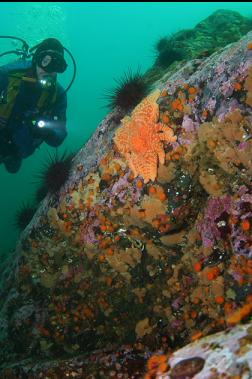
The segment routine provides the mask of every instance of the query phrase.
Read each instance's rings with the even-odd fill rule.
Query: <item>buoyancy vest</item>
[[[0,130],[6,128],[9,120],[10,119],[17,95],[19,94],[20,88],[23,81],[34,81],[34,78],[24,77],[24,71],[12,73],[8,76],[9,80],[8,81],[8,85],[6,89],[6,93],[1,95],[2,99],[4,96],[4,101],[0,105]],[[36,106],[40,114],[44,112],[48,109],[55,103],[57,95],[57,85],[53,94],[49,91],[43,89],[40,96],[38,99]]]

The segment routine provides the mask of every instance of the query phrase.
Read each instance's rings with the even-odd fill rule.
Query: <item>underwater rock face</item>
[[[109,349],[95,350],[91,354],[81,355],[66,359],[57,359],[46,362],[41,361],[35,364],[32,360],[28,360],[18,363],[14,363],[7,368],[3,369],[0,375],[0,379],[13,378],[17,379],[22,378],[32,379],[41,378],[54,378],[56,379],[72,377],[77,379],[90,378],[121,378],[126,379],[130,378],[137,379],[148,378],[171,379],[213,379],[250,378],[252,374],[252,326],[247,324],[234,327],[232,330],[218,333],[201,339],[190,344],[172,354],[158,354],[148,359],[150,352],[146,350],[135,349],[129,346],[122,346],[116,350],[112,347]],[[148,373],[144,376],[146,365]]]
[[[248,320],[252,310],[252,236],[252,131],[251,122],[252,90],[252,31],[238,42],[228,46],[209,57],[188,62],[173,74],[167,72],[161,80],[153,84],[154,91],[126,117],[118,108],[108,115],[87,143],[74,158],[69,180],[58,193],[47,196],[31,222],[22,235],[11,263],[1,278],[0,309],[0,364],[5,368],[16,362],[30,358],[34,362],[40,359],[48,360],[75,356],[110,347],[114,351],[127,344],[129,354],[122,352],[121,359],[127,358],[127,370],[135,366],[134,373],[143,371],[143,367],[151,353],[158,350],[170,354],[191,342],[197,341],[188,347],[189,353],[169,362],[172,377],[177,379],[186,375],[202,378],[195,370],[208,370],[208,357],[193,347],[200,346],[201,338],[233,327]],[[162,360],[152,366],[159,367],[162,373],[168,370],[168,364]],[[251,353],[251,347],[248,342],[248,350],[240,350],[241,357]],[[229,355],[220,364],[222,369],[230,360]],[[210,355],[211,346],[207,344],[206,350]],[[144,356],[137,357],[139,350]],[[225,352],[224,344],[219,350]]]
[[[211,15],[196,25],[195,28],[182,30],[175,33],[169,37],[162,37],[156,46],[157,56],[155,66],[160,69],[165,69],[175,62],[183,60],[188,60],[205,57],[209,56],[221,48],[229,44],[237,41],[252,29],[252,20],[241,15],[238,12],[230,10],[217,10]]]
[[[195,378],[193,379],[230,378],[238,377],[243,378],[249,378],[252,374],[252,341],[251,336],[252,330],[252,326],[246,325],[240,325],[225,333],[218,333],[214,335],[206,337],[175,352],[168,361],[171,368],[166,374],[165,378],[170,379]]]

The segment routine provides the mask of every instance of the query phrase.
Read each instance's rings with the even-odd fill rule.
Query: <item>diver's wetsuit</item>
[[[11,76],[21,72],[23,76],[32,77],[32,65],[30,61],[17,61],[0,67],[0,163],[4,163],[7,170],[13,173],[18,171],[21,165],[22,159],[31,155],[40,144],[44,141],[49,145],[55,147],[59,146],[63,141],[67,135],[66,126],[66,118],[67,98],[61,86],[57,83],[56,89],[46,94],[47,97],[41,108],[38,105],[45,91],[40,87],[38,83],[33,83],[17,79],[19,87],[17,95],[11,98],[7,93],[10,83]],[[37,127],[37,131],[32,126],[31,120],[37,120],[41,119],[50,123],[50,130],[43,133]],[[6,104],[11,103],[11,112],[7,118],[4,109],[6,109]]]

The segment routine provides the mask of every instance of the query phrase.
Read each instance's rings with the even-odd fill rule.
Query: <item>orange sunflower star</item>
[[[141,175],[146,183],[150,180],[154,181],[157,175],[158,163],[164,164],[165,160],[165,154],[163,146],[164,142],[170,143],[176,141],[176,137],[168,126],[158,122],[159,114],[159,107],[156,102],[161,92],[157,90],[143,100],[133,111],[131,117],[126,116],[121,120],[122,126],[115,133],[114,141],[120,153],[124,155],[135,177]]]

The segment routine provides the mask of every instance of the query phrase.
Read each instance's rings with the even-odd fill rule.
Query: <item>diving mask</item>
[[[55,72],[59,73],[63,73],[66,69],[67,65],[63,56],[63,55],[56,51],[52,50],[44,50],[46,51],[41,51],[37,57],[36,60],[37,65],[40,67],[45,71],[49,73]]]

